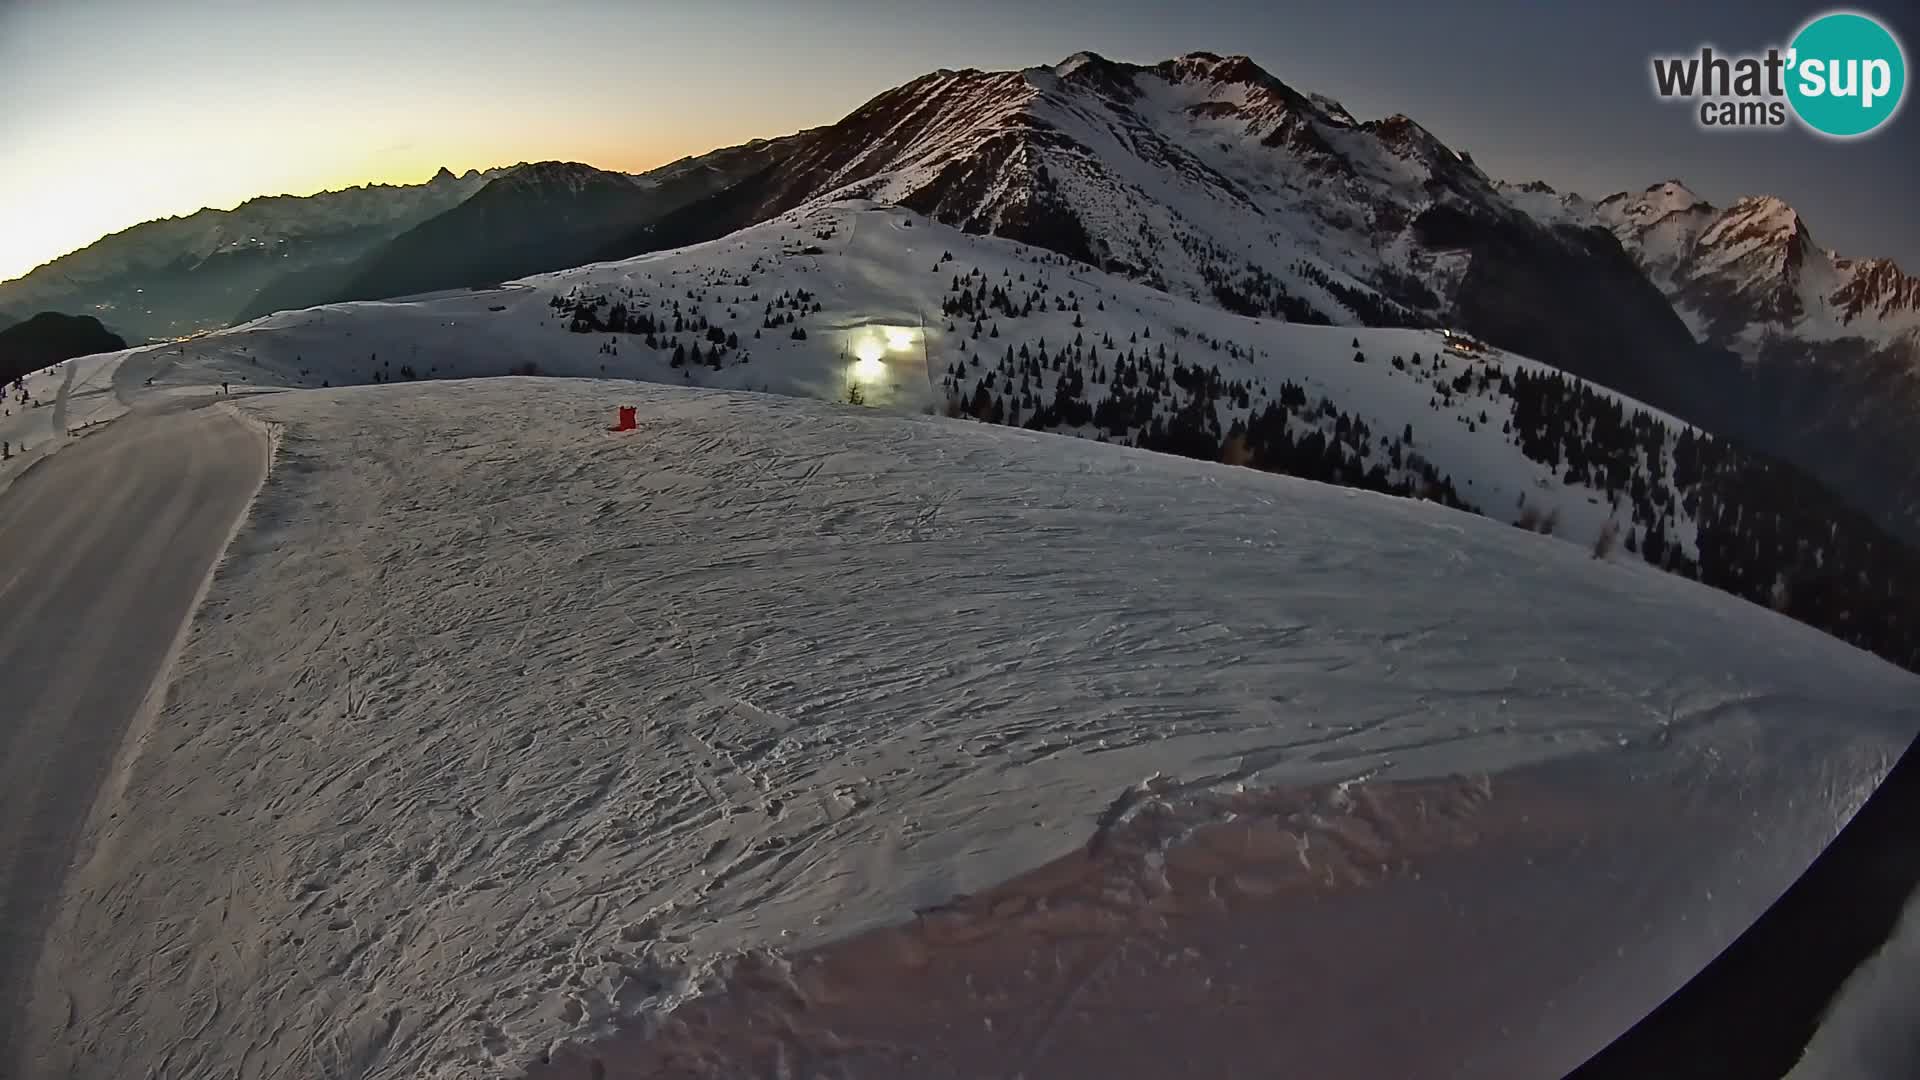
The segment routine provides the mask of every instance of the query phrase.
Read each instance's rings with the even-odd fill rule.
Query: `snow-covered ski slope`
[[[1201,1063],[1284,1061],[1301,1076],[1403,1074],[1416,1053],[1425,1075],[1556,1075],[1625,1027],[1732,938],[1805,867],[1920,727],[1920,680],[1812,630],[1692,583],[1438,506],[1084,440],[826,402],[595,380],[483,379],[242,396],[240,411],[279,428],[276,465],[193,624],[163,711],[125,773],[51,935],[35,1027],[45,1075],[436,1077],[503,1075],[544,1060],[599,1076],[564,1041],[603,1036],[605,1075],[1063,1076],[1162,1068],[1187,1037]],[[536,355],[551,370],[592,369],[598,340],[538,325],[546,296],[591,279],[672,274],[674,257],[535,282],[503,319],[486,315],[517,292],[291,316],[205,342],[234,378],[285,377],[289,351],[343,374],[362,348],[468,373]],[[700,378],[837,383],[827,331]],[[794,284],[832,297],[830,272],[794,262]],[[606,432],[615,404],[638,408],[637,431]],[[682,1055],[659,1069],[644,1060],[656,1044]],[[938,919],[914,911],[977,895]]]
[[[125,406],[115,391],[114,376],[127,354],[116,353],[79,357],[23,377],[20,390],[7,383],[0,395],[0,439],[8,444],[5,459],[0,461],[0,492],[25,469],[66,444],[71,432],[82,432],[124,414]]]
[[[1631,530],[1632,507],[1592,472],[1570,479],[1560,454],[1541,462],[1521,451],[1509,378],[1557,371],[1493,348],[1471,356],[1453,352],[1438,331],[1319,327],[1243,317],[1181,299],[1000,238],[965,234],[896,207],[860,201],[815,205],[707,244],[527,279],[498,288],[282,313],[173,347],[158,378],[204,384],[215,370],[247,383],[309,387],[534,371],[552,375],[608,376],[844,400],[856,384],[867,405],[900,413],[942,408],[950,397],[970,401],[984,381],[1009,410],[1051,403],[1064,371],[1081,370],[1076,396],[1092,410],[1114,393],[1115,370],[1130,358],[1138,377],[1161,369],[1147,413],[1169,422],[1197,397],[1181,367],[1217,387],[1201,410],[1222,439],[1298,386],[1285,423],[1293,437],[1340,442],[1360,472],[1378,465],[1384,480],[1417,490],[1445,480],[1459,500],[1501,521],[1551,520],[1559,536],[1590,547],[1609,522]],[[1628,420],[1637,412],[1662,422],[1667,433],[1633,450],[1628,468],[1671,497],[1674,446],[1685,424],[1621,398]],[[1147,420],[1123,429],[1084,417],[1057,430],[1126,442],[1143,438]],[[1678,497],[1667,498],[1666,528],[1673,543],[1692,554],[1695,525]],[[653,336],[621,330],[569,331],[608,326],[617,303],[628,327],[649,319]],[[978,316],[946,310],[962,295]],[[1003,293],[1014,313],[993,307]],[[688,359],[674,368],[676,346]]]

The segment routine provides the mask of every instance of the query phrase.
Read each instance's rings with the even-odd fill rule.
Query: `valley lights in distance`
[[[1868,15],[1852,12],[1831,12],[1812,19],[1793,35],[1787,47],[1772,46],[1760,54],[1734,55],[1703,45],[1697,55],[1652,57],[1651,66],[1654,91],[1662,99],[1682,98],[1697,102],[1696,122],[1708,130],[1784,128],[1793,117],[1814,134],[1833,139],[1851,139],[1882,129],[1898,111],[1904,97],[1906,67],[1904,49],[1885,22]]]

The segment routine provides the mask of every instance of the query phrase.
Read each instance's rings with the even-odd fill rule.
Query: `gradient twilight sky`
[[[1363,120],[1404,111],[1495,175],[1599,195],[1678,177],[1715,203],[1750,193],[1778,194],[1798,208],[1819,241],[1848,255],[1893,257],[1920,272],[1920,226],[1911,192],[1920,152],[1920,110],[1910,107],[1867,141],[1827,142],[1799,133],[1703,134],[1685,106],[1652,98],[1648,56],[1695,51],[1703,43],[1741,52],[1780,43],[1825,5],[1759,0],[1615,0],[1607,5],[1490,0],[1474,3],[1106,0],[1088,4],[995,0],[681,0],[0,0],[0,281],[143,220],[280,193],[304,194],[366,182],[422,182],[443,164],[455,170],[557,158],[634,172],[709,149],[835,121],[876,93],[938,67],[1008,68],[1055,62],[1081,49],[1145,63],[1196,50],[1246,54],[1295,88],[1332,95]],[[1859,8],[1891,22],[1913,61],[1920,58],[1920,17],[1903,1]]]

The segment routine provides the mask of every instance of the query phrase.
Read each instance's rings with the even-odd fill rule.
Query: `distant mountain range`
[[[1636,194],[1619,194],[1594,202],[1535,183],[1507,190],[1511,199],[1543,221],[1597,225],[1613,233],[1700,340],[1725,352],[1706,352],[1693,375],[1698,387],[1685,405],[1703,423],[1794,460],[1913,540],[1920,530],[1920,282],[1889,260],[1847,258],[1819,245],[1801,216],[1777,197],[1748,197],[1720,209],[1673,179]]]
[[[1362,123],[1332,99],[1294,89],[1247,59],[1198,52],[1152,65],[1126,64],[1083,52],[1057,65],[1016,71],[941,70],[879,95],[834,125],[690,158],[636,177],[558,161],[435,179],[427,185],[270,200],[137,227],[0,287],[0,308],[86,310],[133,337],[172,336],[286,308],[465,287],[711,239],[809,203],[856,196],[900,204],[965,230],[1011,237],[1236,313],[1356,326],[1456,326],[1797,462],[1912,539],[1920,527],[1920,285],[1888,261],[1848,259],[1819,247],[1798,215],[1778,199],[1748,198],[1720,210],[1674,182],[1594,201],[1531,184],[1500,183],[1405,115]]]
[[[350,300],[377,299],[483,285],[594,261],[610,239],[736,182],[779,152],[779,142],[758,141],[679,161],[638,176],[563,161],[526,164],[503,170],[460,204],[419,223],[353,261],[274,279],[231,319],[242,322],[275,311]]]
[[[208,210],[133,226],[0,286],[0,308],[17,312],[60,311],[91,315],[134,341],[169,338],[229,324],[260,290],[278,278],[353,262],[410,228],[465,201],[499,172],[471,172],[459,178],[444,170],[428,183],[414,186],[371,185],[306,197],[277,196],[254,199],[230,211]]]
[[[777,153],[785,140],[763,140],[676,162],[637,177],[567,162],[529,163],[456,176],[444,169],[422,186],[373,185],[305,197],[279,196],[252,200],[231,211],[210,210],[133,227],[0,286],[0,309],[86,311],[137,341],[166,339],[234,324],[279,310],[357,299],[375,299],[479,285],[591,262],[612,239],[752,174]]]
[[[1722,210],[1697,195],[1676,179],[1635,194],[1620,193],[1595,202],[1536,183],[1502,189],[1517,204],[1545,222],[1603,226],[1613,232],[1701,339],[1759,360],[1772,343],[1786,338],[1813,345],[1855,338],[1877,348],[1904,348],[1911,354],[1920,329],[1920,279],[1906,274],[1889,259],[1850,259],[1816,244],[1806,223],[1791,206],[1772,196],[1747,196]]]

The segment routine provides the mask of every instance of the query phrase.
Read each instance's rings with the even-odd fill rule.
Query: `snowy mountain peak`
[[[1837,257],[1833,267],[1845,279],[1831,298],[1847,322],[1865,318],[1893,319],[1904,315],[1908,336],[1920,331],[1920,320],[1914,317],[1920,310],[1920,278],[1907,274],[1891,259],[1853,260]]]
[[[1671,179],[1651,186],[1644,192],[1647,199],[1668,209],[1682,209],[1704,201],[1684,183],[1677,179]]]
[[[1244,55],[1192,52],[1150,64],[1129,63],[1082,50],[1056,63],[1011,71],[941,70],[879,94],[834,125],[803,134],[778,164],[718,204],[694,207],[648,239],[702,240],[804,206],[855,198],[900,205],[955,227],[1020,240],[1235,312],[1341,324],[1436,325],[1448,317],[1487,226],[1510,231],[1512,242],[1545,260],[1569,242],[1518,214],[1471,159],[1404,114],[1360,124],[1338,101],[1294,89]]]
[[[1270,119],[1290,111],[1300,111],[1322,121],[1330,118],[1323,113],[1338,113],[1342,126],[1352,126],[1352,119],[1338,103],[1323,99],[1330,108],[1325,108],[1265,70],[1245,55],[1222,56],[1208,52],[1194,52],[1159,64],[1150,70],[1171,84],[1184,84],[1208,87],[1213,100],[1234,102],[1241,105],[1252,119]]]
[[[1739,219],[1751,230],[1768,233],[1787,241],[1806,229],[1795,209],[1775,195],[1739,197],[1726,211],[1725,217]]]
[[[1063,77],[1070,76],[1083,68],[1094,65],[1104,65],[1110,63],[1107,59],[1091,51],[1077,52],[1051,67],[1051,71],[1058,76]]]
[[[1131,79],[1138,66],[1117,61],[1091,51],[1082,51],[1074,54],[1058,64],[1047,67],[1029,69],[1024,73],[1026,84],[1037,91],[1070,94],[1090,93],[1127,100],[1132,98]],[[976,75],[993,73],[969,72]]]
[[[439,183],[456,180],[455,176],[448,167],[443,166],[438,169],[429,182],[432,183]]]
[[[1810,254],[1816,253],[1811,237],[1797,213],[1784,201],[1772,196],[1741,197],[1697,236],[1690,279],[1717,278],[1734,286],[1738,292],[1750,296],[1769,321],[1792,321],[1808,308],[1805,298],[1799,296],[1800,279]]]
[[[1621,192],[1602,198],[1595,206],[1607,223],[1643,229],[1675,215],[1714,209],[1711,205],[1677,180],[1651,186],[1638,195]]]
[[[1190,79],[1202,79],[1218,83],[1240,83],[1252,85],[1275,85],[1280,81],[1263,69],[1248,56],[1238,54],[1226,56],[1204,51],[1196,51],[1173,59],[1162,65],[1162,69],[1169,69],[1180,77]]]
[[[1636,193],[1620,192],[1590,205],[1572,194],[1555,199],[1534,185],[1501,185],[1501,192],[1514,206],[1542,221],[1600,226],[1611,230],[1701,339],[1734,348],[1752,360],[1772,341],[1796,341],[1807,344],[1853,340],[1873,349],[1890,348],[1904,352],[1906,367],[1920,373],[1920,282],[1885,259],[1848,259],[1818,245],[1802,215],[1784,199],[1773,195],[1744,196],[1721,209],[1678,180],[1668,180]]]
[[[1309,99],[1267,72],[1247,56],[1197,51],[1147,66],[1116,61],[1085,50],[1047,69],[1030,69],[1029,74],[1043,77],[1029,80],[1039,89],[1090,93],[1125,104],[1137,101],[1158,83],[1182,89],[1190,99],[1189,106],[1208,116],[1242,115],[1250,119],[1269,118],[1289,109],[1324,115],[1317,117],[1348,127],[1356,122],[1332,99]]]
[[[1429,131],[1408,116],[1396,113],[1381,120],[1369,122],[1362,126],[1372,132],[1385,145],[1406,156],[1431,164],[1446,162],[1468,162],[1466,158],[1445,145]]]

